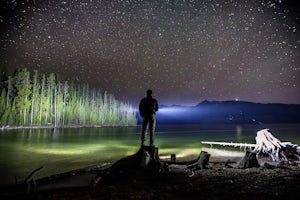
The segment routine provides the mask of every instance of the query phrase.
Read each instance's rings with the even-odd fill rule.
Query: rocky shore
[[[278,167],[263,167],[242,169],[234,168],[226,162],[222,162],[229,158],[212,158],[206,169],[195,170],[193,174],[188,173],[183,170],[173,170],[161,172],[148,167],[133,171],[129,176],[121,176],[116,179],[101,182],[93,187],[91,181],[96,175],[93,170],[79,171],[75,171],[70,174],[60,179],[54,179],[46,184],[42,184],[38,185],[35,193],[28,194],[24,193],[14,193],[13,190],[5,190],[1,191],[3,199],[41,199],[45,200],[68,199],[207,199],[299,199],[300,195],[300,167],[299,163]],[[229,159],[237,161],[237,157]]]
[[[273,169],[259,168],[244,169],[222,168],[205,169],[197,171],[194,176],[189,177],[185,174],[173,173],[163,174],[150,172],[146,170],[135,174],[125,179],[121,179],[117,182],[112,182],[98,185],[95,187],[81,186],[83,187],[64,187],[39,191],[35,194],[17,195],[18,199],[39,199],[43,200],[70,199],[299,199],[300,195],[300,168],[295,166],[294,167]],[[5,199],[12,199],[17,196],[11,195]]]

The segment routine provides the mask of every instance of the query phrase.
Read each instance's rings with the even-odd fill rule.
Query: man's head
[[[147,90],[147,96],[151,96],[152,94],[152,90],[148,89],[150,90]]]

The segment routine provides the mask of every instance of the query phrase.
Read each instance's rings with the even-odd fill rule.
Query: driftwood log
[[[19,192],[21,194],[28,193],[26,194],[34,193],[36,192],[36,188],[37,188],[35,179],[33,177],[34,174],[40,170],[43,169],[43,166],[40,167],[32,171],[24,180],[24,182],[19,184],[18,181],[17,177],[15,175],[15,185],[17,188],[17,192]]]
[[[180,169],[188,173],[189,176],[193,176],[195,170],[206,169],[209,161],[210,156],[211,155],[204,151],[201,151],[199,155],[196,159],[189,161],[162,161],[164,164],[164,169],[167,171],[172,171],[171,168],[173,168],[173,171],[181,171],[180,170]],[[173,167],[168,167],[171,166]],[[180,168],[177,170],[176,169]],[[174,169],[175,167],[175,170]]]
[[[272,135],[268,129],[263,129],[257,132],[255,149],[251,152],[247,151],[244,157],[239,164],[238,167],[244,168],[259,167],[261,166],[266,167],[275,167],[283,164],[288,162],[287,161],[295,160],[300,161],[300,156],[299,149],[298,145],[294,144],[290,142],[282,142]]]
[[[273,136],[269,130],[268,129],[264,129],[257,132],[256,141],[256,146],[254,150],[252,151],[255,153],[259,156],[268,156],[273,160],[271,161],[279,162],[283,161],[285,162],[289,160],[287,159],[298,159],[299,161],[300,155],[298,151],[298,145],[293,144],[289,142],[282,142]]]

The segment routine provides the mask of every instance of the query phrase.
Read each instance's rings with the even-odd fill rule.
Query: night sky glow
[[[296,1],[276,0],[198,0],[69,0],[62,1],[52,0],[2,0],[1,6],[0,22],[1,26],[0,49],[0,63],[10,69],[15,69],[19,67],[26,67],[31,70],[37,69],[42,72],[57,72],[61,80],[72,80],[105,90],[115,95],[118,99],[128,101],[136,105],[146,94],[146,90],[152,88],[154,97],[162,104],[178,104],[193,105],[205,100],[231,100],[236,99],[257,102],[300,103],[300,25],[300,11]]]

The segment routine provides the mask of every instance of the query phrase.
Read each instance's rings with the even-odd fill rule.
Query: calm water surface
[[[0,131],[0,171],[2,179],[1,185],[10,184],[14,182],[14,176],[17,176],[19,180],[23,180],[31,171],[41,166],[45,166],[42,170],[36,173],[35,178],[42,177],[104,162],[113,162],[124,156],[135,153],[139,149],[140,141],[140,127],[106,127],[104,128],[78,128],[56,129],[36,129],[8,130]],[[274,124],[272,125],[243,125],[239,126],[231,125],[218,126],[184,125],[158,125],[155,139],[155,143],[159,148],[159,152],[160,156],[167,156],[173,153],[180,155],[182,160],[197,156],[202,149],[201,141],[221,141],[236,142],[255,143],[256,132],[263,128],[269,128],[275,137],[283,141],[290,141],[300,145],[300,124]]]

